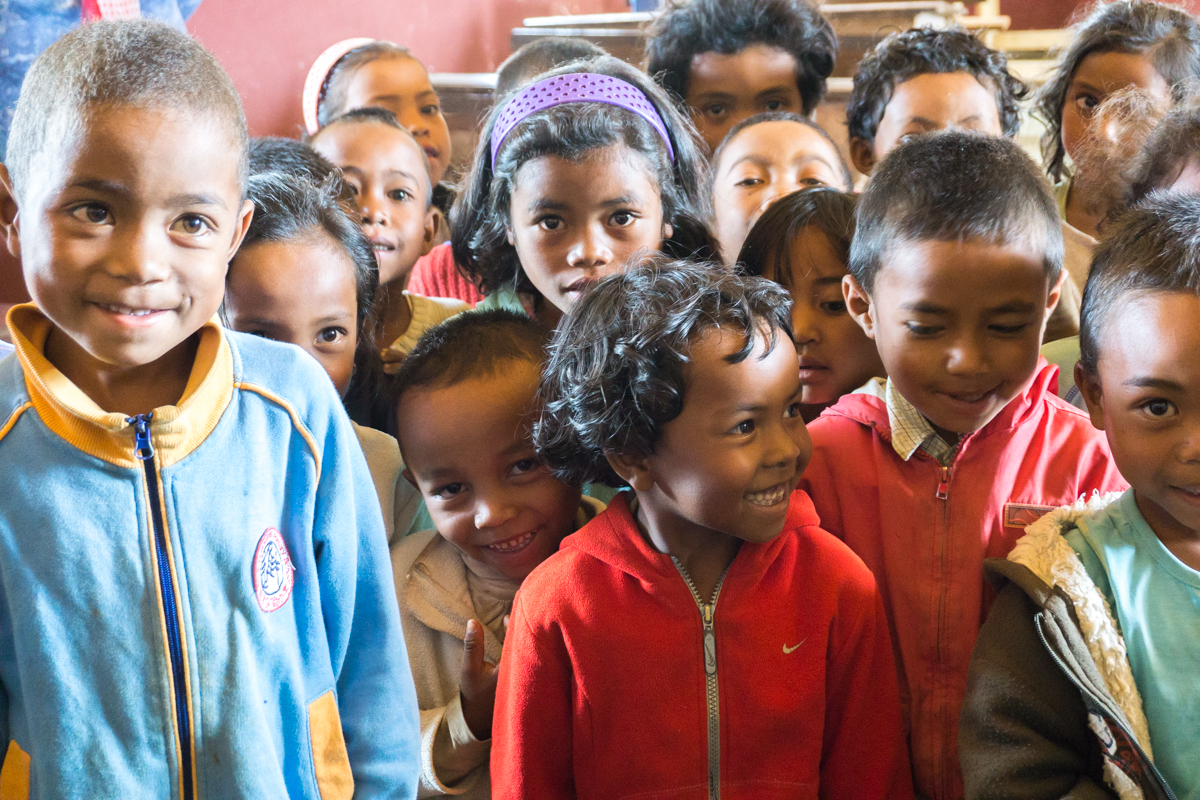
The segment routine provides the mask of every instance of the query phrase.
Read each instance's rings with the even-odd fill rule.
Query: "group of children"
[[[859,65],[847,111],[850,162],[812,118],[838,51],[831,27],[803,0],[693,0],[668,7],[651,30],[645,72],[580,43],[547,39],[510,57],[466,175],[450,179],[450,136],[424,66],[400,45],[365,38],[336,43],[315,62],[304,90],[305,139],[249,139],[240,102],[225,72],[198,43],[157,22],[96,22],[65,35],[34,63],[22,88],[0,177],[0,223],[33,299],[7,317],[16,352],[0,361],[0,741],[9,743],[0,790],[32,796],[654,798],[1200,798],[1200,213],[1199,23],[1182,10],[1147,0],[1116,0],[1091,11],[1038,99],[1047,123],[1043,169],[1014,142],[1028,90],[1000,55],[964,31],[915,29],[887,36]],[[1152,113],[1132,155],[1116,119],[1133,97]]]

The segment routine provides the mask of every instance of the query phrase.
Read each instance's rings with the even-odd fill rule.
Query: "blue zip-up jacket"
[[[17,354],[0,362],[0,746],[11,739],[28,754],[32,798],[413,798],[420,764],[418,708],[402,635],[381,514],[365,460],[332,386],[320,367],[296,348],[226,331],[211,323],[202,328],[193,372],[179,404],[156,409],[148,422],[102,411],[41,355],[52,323],[30,304],[9,312]]]

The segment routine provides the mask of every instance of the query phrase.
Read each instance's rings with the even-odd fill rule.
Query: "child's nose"
[[[797,346],[815,344],[820,341],[820,330],[816,323],[817,319],[816,314],[798,302],[793,308],[793,328],[794,340]]]
[[[137,284],[150,283],[165,279],[169,271],[166,252],[166,236],[154,226],[143,225],[128,227],[120,238],[120,246],[112,248],[112,256],[108,262],[107,267],[109,273],[126,281]]]
[[[800,446],[791,432],[782,423],[772,427],[769,436],[768,446],[764,453],[763,464],[765,468],[773,468],[786,467],[795,463],[801,452]]]
[[[476,505],[474,522],[477,529],[481,530],[498,527],[513,519],[516,515],[516,509],[502,497],[482,498]]]
[[[388,221],[388,217],[386,211],[386,205],[381,197],[377,197],[369,195],[360,195],[359,200],[359,206],[362,217],[362,225],[386,225]]]
[[[972,337],[964,337],[953,344],[948,355],[947,364],[947,369],[950,373],[958,375],[970,375],[979,374],[988,370],[988,360],[985,348]]]
[[[581,269],[598,268],[608,265],[613,259],[613,253],[610,242],[607,236],[595,230],[593,226],[588,226],[572,247],[568,253],[568,263],[571,267]]]

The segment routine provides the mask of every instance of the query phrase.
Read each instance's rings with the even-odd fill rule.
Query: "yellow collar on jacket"
[[[22,304],[10,309],[7,320],[33,407],[50,430],[81,451],[120,467],[133,468],[140,464],[134,454],[134,429],[123,414],[105,411],[46,359],[43,349],[54,324],[33,304]],[[214,320],[200,328],[196,358],[186,388],[178,404],[154,409],[151,425],[151,440],[159,468],[176,463],[195,449],[212,432],[233,396],[233,353],[223,332]]]

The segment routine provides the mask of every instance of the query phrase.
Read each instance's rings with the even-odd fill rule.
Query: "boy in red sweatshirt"
[[[891,626],[917,794],[939,800],[955,800],[964,796],[957,752],[957,726],[972,648],[992,597],[983,580],[983,559],[1005,556],[1029,524],[1050,508],[1073,502],[1082,495],[1125,489],[1104,439],[1082,412],[1055,397],[1057,370],[1038,356],[1046,321],[1059,300],[1063,280],[1061,228],[1051,190],[1036,165],[1009,139],[957,132],[922,136],[893,150],[877,169],[859,203],[844,293],[849,311],[877,345],[888,375],[841,399],[810,427],[815,453],[800,485],[811,497],[825,528],[845,541],[876,575]]]
[[[800,387],[787,291],[763,279],[737,277],[712,266],[653,260],[605,280],[583,295],[556,333],[542,388],[546,404],[534,438],[544,459],[562,479],[631,486],[527,577],[516,597],[498,683],[491,762],[494,798],[847,798],[907,798],[913,796],[882,602],[869,571],[843,544],[822,530],[806,494],[793,491],[811,452],[800,410]]]

